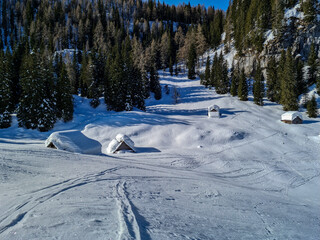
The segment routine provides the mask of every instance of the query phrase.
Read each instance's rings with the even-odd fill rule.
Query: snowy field
[[[147,240],[152,239],[164,240],[181,239],[320,239],[320,119],[309,119],[304,112],[304,125],[288,125],[281,122],[280,117],[283,112],[281,106],[267,101],[264,107],[254,105],[251,97],[249,102],[241,102],[236,98],[225,95],[219,95],[199,85],[199,80],[188,80],[186,76],[172,77],[167,73],[160,72],[162,86],[167,84],[171,90],[169,95],[164,95],[161,101],[147,100],[147,112],[137,111],[116,113],[106,111],[103,103],[96,109],[91,108],[87,100],[77,97],[74,121],[66,124],[57,123],[54,130],[46,133],[18,128],[16,120],[11,128],[0,131],[0,239],[102,239],[106,240],[139,239]],[[52,132],[71,129],[102,145],[99,155],[88,155],[46,148],[44,142]],[[107,155],[107,146],[118,133],[126,134],[134,141],[137,153],[123,153]],[[220,106],[223,118],[207,119],[207,107],[213,104]],[[177,105],[172,98],[173,86],[181,93]]]

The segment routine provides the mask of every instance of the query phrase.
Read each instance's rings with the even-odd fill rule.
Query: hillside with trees
[[[220,44],[225,20],[224,12],[211,7],[207,9],[202,6],[191,7],[190,3],[176,6],[171,6],[155,1],[85,0],[81,1],[14,0],[10,1],[1,1],[1,27],[0,36],[1,66],[1,81],[3,96],[0,101],[0,122],[2,127],[10,127],[10,113],[17,112],[20,126],[46,131],[52,128],[56,120],[70,121],[72,117],[72,93],[91,99],[91,107],[97,107],[100,103],[99,98],[104,96],[107,110],[122,111],[130,111],[135,107],[145,111],[145,99],[153,94],[156,99],[161,99],[161,90],[157,70],[168,68],[177,74],[183,70],[176,63],[181,62],[188,67],[191,79],[196,76],[195,67],[198,57],[208,49],[216,47]],[[45,116],[45,120],[39,116]],[[35,115],[40,118],[34,119]]]
[[[299,98],[303,96],[305,108],[312,99],[307,96],[309,87],[316,86],[319,93],[320,79],[319,75],[320,37],[320,2],[315,0],[270,0],[266,1],[246,0],[232,0],[226,13],[225,34],[223,43],[220,47],[225,55],[236,52],[232,58],[233,63],[228,72],[221,57],[214,56],[212,67],[207,65],[201,81],[203,85],[215,87],[217,93],[223,93],[230,92],[232,96],[238,96],[240,100],[247,100],[248,91],[252,91],[254,102],[258,105],[263,105],[263,98],[265,97],[272,102],[280,103],[285,111],[299,110]],[[225,89],[221,92],[221,83]]]
[[[108,111],[131,111],[134,107],[145,111],[145,99],[152,97],[161,100],[162,90],[159,82],[158,69],[169,69],[170,75],[188,72],[189,79],[201,78],[201,83],[207,87],[214,87],[218,94],[230,93],[246,101],[251,90],[258,105],[263,105],[264,96],[274,102],[282,104],[285,110],[296,110],[298,106],[298,97],[306,92],[315,83],[320,90],[319,69],[319,43],[320,39],[319,8],[319,0],[270,0],[266,1],[250,0],[232,0],[226,12],[212,7],[206,8],[200,5],[193,7],[190,3],[170,6],[159,1],[81,0],[58,0],[54,1],[44,0],[1,0],[0,63],[0,127],[10,127],[12,113],[17,113],[19,126],[44,131],[51,129],[57,120],[70,121],[73,115],[73,94],[90,99],[91,107],[96,108],[100,103],[99,98],[103,97]],[[204,59],[203,55],[206,51],[221,48],[223,43],[223,51],[210,58]],[[224,55],[229,53],[233,48],[236,52],[232,66],[228,65]],[[249,79],[255,79],[254,85],[248,86]],[[206,64],[206,72],[201,74],[200,69]]]

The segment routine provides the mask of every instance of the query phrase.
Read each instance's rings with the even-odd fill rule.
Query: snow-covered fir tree
[[[6,72],[6,67],[7,63],[5,59],[4,53],[0,50],[0,128],[7,128],[11,126],[10,103],[11,97],[10,84],[10,80],[7,75]]]
[[[62,67],[59,75],[57,80],[56,93],[56,107],[57,111],[56,112],[57,118],[60,118],[65,122],[71,121],[73,118],[73,114],[74,110],[73,105],[73,97],[71,93],[72,89],[71,88],[70,83],[67,72],[66,65],[62,62]]]
[[[53,72],[49,70],[50,68],[51,62],[47,62],[48,60],[42,58],[39,53],[33,53],[25,56],[22,67],[21,76],[22,98],[21,96],[20,104],[17,111],[18,122],[20,127],[35,129],[42,131],[47,131],[54,127],[56,120],[55,110],[54,93]]]

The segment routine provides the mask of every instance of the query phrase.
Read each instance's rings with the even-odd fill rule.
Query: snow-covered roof
[[[208,111],[210,111],[210,112],[214,110],[216,111],[220,111],[220,107],[216,105],[212,105],[208,107]]]
[[[299,112],[295,111],[291,111],[287,112],[283,114],[282,113],[281,120],[290,121],[292,121],[298,117],[301,119],[303,119],[302,116],[303,115]]]
[[[107,152],[110,153],[115,153],[124,142],[128,147],[132,149],[132,151],[136,152],[135,148],[134,147],[134,142],[127,136],[123,134],[118,134],[115,139],[112,140],[109,144],[107,148]]]
[[[60,150],[64,150],[66,151],[87,154],[101,154],[101,144],[97,141],[87,137],[80,131],[73,130],[71,131],[67,131],[55,132],[51,134],[45,142],[45,146],[48,147],[54,147]]]

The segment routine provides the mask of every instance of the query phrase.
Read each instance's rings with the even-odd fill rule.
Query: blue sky
[[[164,0],[165,3],[171,5],[177,5],[180,3],[182,4],[184,1],[187,5],[189,1],[191,5],[197,5],[199,4],[204,5],[207,7],[214,5],[215,9],[220,9],[227,10],[229,4],[229,0],[206,0],[202,1],[198,0],[182,1],[178,0]],[[162,1],[159,2],[163,2],[163,0]]]

